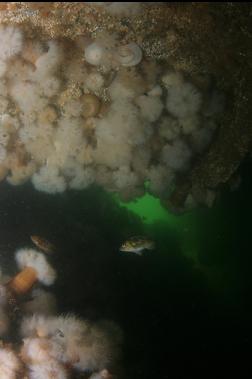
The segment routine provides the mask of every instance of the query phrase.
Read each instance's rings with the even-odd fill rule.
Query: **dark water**
[[[157,248],[155,252],[146,253],[143,257],[118,253],[118,248],[125,236],[143,233],[142,220],[125,209],[121,208],[102,191],[96,188],[83,192],[70,192],[55,196],[37,192],[29,185],[14,187],[2,183],[0,190],[0,250],[2,270],[10,273],[15,272],[14,253],[17,248],[31,246],[30,235],[37,234],[45,237],[57,246],[57,251],[50,259],[58,274],[58,279],[52,290],[57,296],[60,312],[74,312],[79,315],[94,320],[101,318],[113,319],[121,325],[125,334],[124,353],[124,365],[127,378],[154,378],[187,377],[185,366],[178,366],[175,375],[171,360],[172,354],[183,354],[215,352],[249,352],[252,348],[251,321],[252,317],[251,276],[252,253],[251,248],[251,214],[252,208],[251,195],[252,191],[251,162],[246,162],[242,170],[243,180],[242,186],[237,192],[225,194],[215,208],[198,210],[196,214],[199,230],[200,262],[207,267],[214,267],[220,274],[214,288],[210,285],[202,271],[192,267],[192,262],[182,255],[179,237],[160,222],[149,227],[149,232],[157,242]]]

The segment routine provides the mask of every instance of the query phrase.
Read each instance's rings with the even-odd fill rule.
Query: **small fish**
[[[143,251],[146,250],[151,250],[155,249],[155,242],[146,237],[142,236],[135,236],[130,238],[123,243],[120,248],[120,251],[125,252],[130,252],[135,253],[138,255],[142,255]]]
[[[55,251],[55,249],[54,245],[44,238],[36,235],[32,235],[31,238],[32,242],[40,249],[44,252],[49,254]]]

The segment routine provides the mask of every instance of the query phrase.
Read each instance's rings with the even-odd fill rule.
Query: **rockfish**
[[[143,251],[146,250],[151,250],[155,249],[155,242],[146,237],[142,236],[135,236],[130,238],[123,243],[120,248],[120,251],[125,252],[130,252],[134,253],[138,255],[142,255]]]
[[[41,250],[44,252],[49,254],[54,252],[55,250],[55,249],[54,245],[44,238],[36,235],[32,235],[31,238],[32,242]]]

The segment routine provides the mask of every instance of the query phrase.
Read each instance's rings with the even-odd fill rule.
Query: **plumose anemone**
[[[0,93],[0,122],[4,131],[0,136],[0,179],[6,179],[11,185],[18,185],[30,180],[36,189],[52,194],[64,192],[68,189],[83,189],[95,184],[103,186],[105,190],[119,193],[120,197],[125,200],[130,200],[148,191],[166,201],[180,176],[189,174],[198,158],[208,149],[217,127],[218,116],[223,110],[224,102],[218,102],[219,107],[212,106],[222,94],[211,86],[211,95],[208,87],[198,86],[194,77],[161,62],[147,57],[144,48],[138,40],[123,39],[118,33],[101,33],[79,36],[71,46],[66,38],[44,41],[38,36],[32,37],[19,26],[1,26],[0,31],[0,43],[2,47]],[[120,9],[118,16],[127,10],[129,6],[121,7],[112,2],[111,9]],[[109,10],[110,6],[96,5],[99,9]],[[151,186],[145,185],[151,176]],[[101,170],[104,176],[101,181]],[[142,155],[136,151],[141,149]]]

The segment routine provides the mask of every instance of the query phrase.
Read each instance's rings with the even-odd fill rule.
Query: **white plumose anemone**
[[[37,59],[35,63],[36,69],[34,73],[31,77],[39,82],[44,81],[45,77],[46,78],[56,71],[63,58],[63,53],[60,45],[55,41],[51,40],[52,41],[48,41],[48,51],[43,54]]]
[[[162,87],[159,85],[155,85],[148,93],[149,96],[162,96],[163,92]]]
[[[19,360],[13,351],[7,349],[1,348],[0,349],[0,378],[3,379],[16,379],[18,372],[21,368],[21,364]]]
[[[168,111],[174,116],[178,118],[185,118],[194,116],[198,112],[200,108],[202,103],[202,99],[201,95],[194,85],[188,82],[182,82],[181,85],[174,87],[171,86],[168,90],[168,94],[166,102],[166,106]]]
[[[58,193],[63,192],[65,191],[67,186],[65,181],[63,177],[61,175],[60,177],[59,169],[56,167],[50,166],[52,167],[44,166],[43,166],[38,173],[35,173],[32,178],[32,183],[33,181],[34,186],[37,190],[42,191],[53,194],[54,193]]]
[[[129,67],[134,66],[140,63],[142,59],[143,56],[141,48],[134,42],[119,47],[116,52],[115,56],[117,61],[123,66]]]
[[[51,334],[54,329],[54,325],[52,322],[52,318],[46,317],[39,314],[35,314],[32,316],[28,317],[24,317],[21,323],[20,332],[21,336],[24,337],[37,337],[35,336],[43,337],[47,337]]]
[[[176,139],[179,135],[181,132],[181,127],[177,119],[175,119],[169,116],[166,116],[160,120],[159,131],[159,135],[168,141],[172,141]]]
[[[172,169],[176,171],[183,171],[187,169],[189,167],[191,159],[192,153],[185,141],[178,139],[171,144],[166,144],[162,150],[161,157],[161,158],[165,164]]]
[[[46,362],[42,364],[33,364],[29,366],[29,378],[32,379],[65,379],[69,378],[69,376],[66,369],[60,364],[56,361],[52,359],[51,359]]]
[[[174,89],[172,88],[177,88],[181,87],[182,83],[184,83],[184,81],[183,77],[180,73],[171,71],[168,71],[161,79],[164,86],[167,90]]]
[[[1,25],[0,30],[0,114],[7,117],[15,108],[15,123],[11,120],[6,122],[1,119],[0,146],[0,179],[8,182],[13,185],[20,185],[30,178],[36,190],[54,194],[61,193],[68,189],[84,189],[95,183],[110,191],[116,191],[127,201],[135,198],[145,191],[144,182],[147,178],[146,173],[151,174],[151,191],[162,194],[163,167],[177,171],[190,169],[191,154],[195,156],[204,152],[213,136],[212,129],[207,126],[208,120],[216,122],[216,118],[223,110],[223,96],[218,96],[210,82],[199,90],[196,85],[200,83],[194,73],[191,81],[186,74],[176,71],[177,64],[173,64],[167,70],[164,64],[153,59],[143,59],[143,46],[139,40],[129,40],[130,35],[124,36],[113,31],[96,31],[89,36],[79,36],[70,46],[69,41],[62,39],[52,39],[46,42],[43,38],[27,36],[19,27]],[[115,16],[132,16],[142,9],[141,3],[115,3],[101,3],[102,7]],[[68,162],[72,162],[70,170]]]
[[[167,167],[163,165],[158,165],[156,166],[152,165],[147,171],[146,175],[149,182],[148,188],[151,193],[157,196],[158,196],[162,195],[166,190],[167,192],[172,185],[173,185],[175,177],[173,170],[172,170]]]
[[[55,271],[49,264],[46,260],[45,256],[37,251],[33,249],[25,248],[17,250],[16,255],[15,254],[16,261],[20,269],[24,269],[25,267],[29,267],[34,268],[37,274],[37,279],[46,285],[50,285],[53,284],[56,278],[56,273]]]
[[[13,26],[0,26],[0,59],[4,61],[21,52],[23,45],[23,35],[21,31],[17,28]]]
[[[105,81],[104,80],[103,76],[99,73],[98,73],[95,72],[88,75],[84,85],[85,85],[86,88],[92,92],[96,92],[101,90],[103,86]]]
[[[154,122],[157,121],[161,114],[163,110],[164,106],[159,96],[151,96],[141,95],[136,99],[136,103],[140,109],[141,114],[143,118],[150,122]]]
[[[95,66],[99,66],[102,62],[103,57],[105,52],[103,47],[99,44],[95,42],[91,43],[93,44],[88,45],[85,49],[85,58],[88,63]]]
[[[50,357],[50,340],[45,338],[27,338],[23,340],[23,345],[21,354],[24,361],[27,362],[40,363],[47,362]]]
[[[111,359],[116,361],[120,355],[120,347],[122,340],[122,334],[120,328],[112,322],[106,321],[101,321],[96,323],[92,323],[88,321],[82,320],[70,314],[65,316],[52,317],[47,318],[36,315],[24,319],[21,326],[21,334],[25,337],[31,337],[50,338],[51,345],[49,355],[58,361],[70,365],[80,371],[99,371],[105,368],[111,361]]]

